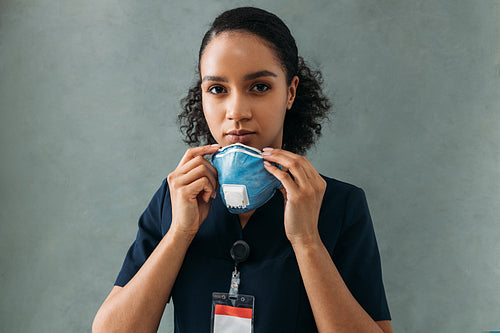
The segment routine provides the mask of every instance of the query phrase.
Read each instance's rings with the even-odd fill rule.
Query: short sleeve
[[[157,190],[143,214],[139,217],[137,237],[129,249],[127,253],[121,269],[114,285],[123,287],[129,282],[138,271],[159,243],[163,237],[161,227],[163,203],[167,194],[167,183],[164,179],[162,186]]]
[[[391,319],[383,284],[380,256],[369,210],[364,191],[358,187],[349,192],[344,219],[339,239],[333,253],[333,259],[342,277],[348,288],[358,302],[375,321],[386,320]]]

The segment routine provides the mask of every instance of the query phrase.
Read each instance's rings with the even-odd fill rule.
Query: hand
[[[318,229],[318,224],[319,214],[326,187],[326,182],[319,174],[305,157],[281,149],[263,148],[263,154],[265,169],[280,180],[283,185],[280,189],[285,199],[285,209],[284,216],[285,230],[287,237],[293,245],[299,242],[302,244],[309,244],[313,242],[321,241]],[[268,162],[274,162],[280,164],[284,170],[281,170]]]
[[[217,171],[213,165],[202,156],[215,153],[220,147],[219,145],[213,145],[211,146],[204,146],[188,149],[175,170],[169,174],[167,179],[170,191],[172,207],[172,223],[171,230],[181,232],[193,238],[200,226],[207,217],[210,209],[211,201],[216,196],[217,182]]]

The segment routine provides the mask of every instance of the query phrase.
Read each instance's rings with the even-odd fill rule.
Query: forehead
[[[231,31],[217,34],[208,44],[203,52],[200,61],[200,69],[201,73],[216,70],[234,69],[235,65],[240,68],[246,67],[249,71],[257,68],[260,70],[273,68],[284,73],[284,69],[278,56],[271,43],[259,36],[248,32],[238,31]]]

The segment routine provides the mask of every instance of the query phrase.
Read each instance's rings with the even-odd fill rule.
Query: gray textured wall
[[[315,150],[307,155],[320,172],[365,188],[382,254],[384,278],[396,332],[478,332],[500,328],[500,1],[394,0],[282,1],[264,2],[172,0],[0,1],[0,332],[87,332],[94,315],[110,289],[136,231],[137,220],[162,180],[176,165],[185,149],[175,122],[180,100],[193,80],[197,50],[203,33],[216,14],[235,5],[254,4],[275,12],[288,23],[297,40],[301,54],[323,72],[328,95],[335,99],[335,116]],[[164,320],[161,331],[170,332],[171,324]],[[165,316],[171,320],[170,308]]]

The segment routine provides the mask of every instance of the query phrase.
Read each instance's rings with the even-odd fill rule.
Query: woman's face
[[[292,105],[299,79],[295,76],[289,86],[286,81],[286,72],[274,51],[270,48],[265,40],[253,34],[246,32],[224,32],[214,37],[206,47],[200,60],[200,72],[202,80],[202,103],[205,117],[213,137],[222,146],[228,145],[239,142],[260,149],[267,147],[281,148],[285,113]]]

